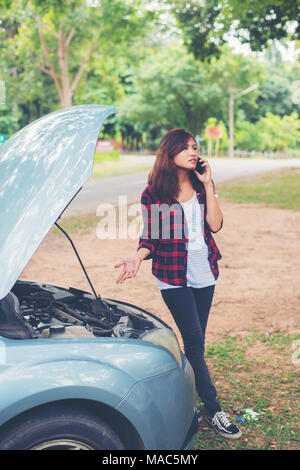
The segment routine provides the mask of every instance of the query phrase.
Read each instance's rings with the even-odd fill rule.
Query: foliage
[[[10,107],[5,104],[0,105],[0,134],[5,134],[9,136],[13,134],[14,130],[14,127],[16,123],[16,119],[11,110]]]
[[[215,59],[209,64],[195,60],[192,54],[187,53],[184,46],[177,40],[173,40],[163,48],[153,51],[140,67],[135,69],[132,73],[133,87],[135,93],[128,94],[122,102],[118,104],[120,126],[127,130],[127,126],[131,126],[137,132],[146,132],[148,137],[145,145],[152,149],[156,148],[163,133],[172,128],[179,127],[185,127],[195,134],[201,133],[208,118],[213,116],[224,122],[228,121],[228,86],[232,83],[237,90],[245,88],[263,77],[263,67],[255,59],[234,55],[229,48],[224,46],[222,55],[219,59]],[[244,97],[243,105],[254,112],[257,106],[255,100],[259,93],[256,91]]]
[[[136,93],[129,95],[120,108],[120,119],[122,123],[136,125],[135,123],[143,124],[145,130],[150,128],[152,136],[152,141],[161,137],[161,133],[173,127],[187,127],[193,132],[200,130],[204,112],[208,114],[208,106],[213,106],[213,102],[218,91],[217,87],[208,85],[207,69],[193,59],[190,55],[186,54],[184,47],[178,42],[174,41],[161,50],[154,52],[136,72],[133,78]]]
[[[33,119],[56,109],[72,104],[72,98],[84,103],[99,102],[103,104],[122,98],[123,90],[117,73],[124,64],[131,62],[137,64],[145,52],[141,47],[137,48],[135,42],[136,37],[141,38],[148,34],[154,13],[142,7],[144,0],[101,0],[101,7],[89,8],[84,0],[52,0],[48,2],[37,0],[19,0],[14,2],[6,2],[6,8],[0,7],[1,18],[0,25],[0,58],[2,64],[0,78],[7,82],[7,98],[22,109],[20,127],[24,126],[23,117],[26,124]]]
[[[30,122],[65,105],[63,95],[68,95],[72,104],[91,103],[108,104],[117,107],[118,113],[106,120],[102,133],[104,138],[114,138],[130,149],[156,149],[163,134],[173,127],[184,127],[202,136],[208,119],[213,118],[224,126],[223,137],[220,142],[220,150],[225,151],[228,144],[228,112],[229,86],[233,87],[234,95],[258,82],[259,87],[250,93],[236,98],[234,103],[235,147],[250,150],[278,149],[299,147],[296,112],[300,116],[300,64],[283,63],[278,53],[278,41],[272,41],[271,47],[261,61],[254,57],[234,54],[226,43],[226,35],[238,17],[249,24],[244,31],[252,31],[252,23],[258,22],[258,36],[261,46],[266,45],[265,36],[282,38],[288,21],[297,10],[300,0],[292,8],[290,0],[286,2],[286,18],[281,17],[282,2],[278,0],[260,2],[247,0],[241,3],[234,0],[188,0],[159,1],[150,5],[146,0],[101,0],[101,7],[89,8],[85,0],[15,0],[2,0],[0,6],[0,79],[6,84],[6,104],[0,107],[0,131],[9,135]],[[274,26],[280,17],[281,23],[277,37],[272,28],[262,33],[262,28],[272,20],[263,17],[263,8],[270,8],[277,6],[278,17],[274,18]],[[62,33],[67,46],[64,67],[59,54],[59,38]],[[46,50],[42,43],[37,17],[40,18]],[[173,15],[177,18],[177,29],[172,27]],[[234,30],[239,35],[241,22]],[[49,73],[51,63],[54,69]]]
[[[289,37],[291,39],[300,39],[300,0],[245,0],[241,2],[238,0],[224,0],[225,7],[224,11],[231,15],[232,21],[239,21],[238,28],[239,30],[238,37],[245,42],[249,42],[252,50],[261,50],[263,46],[267,45],[271,39],[280,39]],[[289,28],[290,22],[294,22],[295,26],[293,33],[289,32]]]
[[[272,39],[281,39],[285,38],[300,39],[300,0],[246,0],[242,2],[238,0],[176,0],[164,2],[173,4],[173,10],[178,22],[178,27],[182,30],[184,39],[189,50],[197,58],[204,60],[220,55],[220,47],[226,42],[228,33],[233,34],[243,42],[248,43],[252,50],[259,51],[266,47]],[[292,34],[288,29],[292,21],[296,25]]]
[[[268,150],[284,150],[290,148],[292,149],[300,146],[300,120],[298,114],[294,112],[289,115],[282,116],[282,118],[267,111],[266,116],[262,117],[255,123],[251,123],[243,120],[239,120],[236,126],[235,139],[236,147],[240,149],[253,150],[259,150],[263,151]]]
[[[300,116],[300,66],[299,62],[294,64],[282,64],[279,66],[272,66],[266,67],[265,80],[261,83],[259,96],[256,99],[258,106],[255,120],[269,112],[271,112],[280,116],[289,115],[293,112],[297,112]]]
[[[193,53],[195,58],[204,60],[213,56],[218,58],[220,55],[220,45],[224,44],[225,41],[218,32],[218,21],[221,11],[219,0],[207,0],[204,2],[200,2],[196,0],[189,1],[187,2],[183,0],[176,0],[172,2],[174,5],[174,13],[177,19],[179,28],[182,30],[184,39],[189,51]],[[218,40],[214,40],[217,34]]]
[[[258,131],[258,127],[257,123],[253,123],[242,119],[238,119],[235,126],[235,130],[234,137],[235,147],[241,150],[255,151],[264,150],[262,147],[262,141],[260,133]],[[241,118],[241,112],[240,114]]]
[[[289,148],[287,147],[294,148],[300,145],[300,121],[297,113],[293,113],[289,116],[283,116],[282,118],[269,112],[267,112],[265,117],[262,117],[258,123],[259,127],[261,127],[262,137],[266,149],[274,149],[279,150]]]

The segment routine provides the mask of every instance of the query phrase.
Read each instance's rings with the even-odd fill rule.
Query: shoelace
[[[219,412],[217,412],[214,417],[212,421],[213,425],[214,423],[215,425],[218,418],[219,420],[224,427],[229,427],[231,424],[231,422],[229,418],[229,415],[223,411]]]

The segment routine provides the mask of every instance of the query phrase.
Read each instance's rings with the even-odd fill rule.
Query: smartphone
[[[203,174],[205,171],[205,167],[203,165],[204,162],[200,161],[198,156],[198,159],[195,170],[201,174]]]

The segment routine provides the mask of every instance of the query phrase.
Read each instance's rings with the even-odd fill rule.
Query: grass
[[[259,203],[269,207],[274,207],[286,209],[300,210],[300,168],[287,168],[266,173],[262,175],[244,178],[225,183],[219,183],[217,186],[217,192],[220,198],[228,199],[234,202],[241,203]]]
[[[114,163],[109,162],[109,164],[102,163],[102,165],[96,164],[94,166],[93,175],[91,179],[93,180],[101,178],[111,177],[124,175],[129,174],[133,174],[149,170],[153,165],[145,165],[145,163],[137,164],[120,163],[122,162]]]
[[[63,218],[58,221],[58,223],[62,228],[64,230],[69,234],[73,233],[84,232],[96,226],[99,222],[99,218],[94,214],[89,214],[81,216],[75,216]],[[62,233],[54,224],[50,231],[50,232],[56,234],[60,234]]]
[[[105,152],[95,152],[94,158],[94,162],[100,163],[106,161],[112,161],[119,160],[120,156],[120,151],[112,150],[111,151]]]
[[[299,334],[291,335],[283,331],[270,333],[264,333],[253,331],[244,337],[236,336],[228,336],[206,346],[206,356],[212,379],[218,392],[218,397],[223,407],[243,432],[242,437],[234,442],[217,435],[203,420],[194,442],[194,449],[227,450],[256,450],[292,450],[300,448],[299,417],[298,390],[297,381],[300,353],[295,356],[295,341],[299,350]],[[249,420],[239,421],[248,407],[259,413],[256,420]]]
[[[154,162],[145,162],[141,155],[140,162],[138,156],[130,155],[133,157],[131,162],[129,156],[121,156],[116,152],[109,152],[100,154],[96,152],[95,154],[93,172],[92,179],[96,179],[137,173],[145,171],[150,170]]]

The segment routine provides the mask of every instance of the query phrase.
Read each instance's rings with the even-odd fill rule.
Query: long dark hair
[[[175,128],[164,135],[160,142],[155,162],[148,176],[148,184],[152,185],[153,189],[156,193],[161,201],[165,201],[168,197],[172,200],[176,200],[180,190],[178,179],[176,168],[177,168],[173,161],[173,157],[182,151],[190,138],[194,140],[197,145],[194,135],[182,128]],[[196,191],[202,183],[197,178],[192,169],[189,173],[189,176],[193,187]]]

